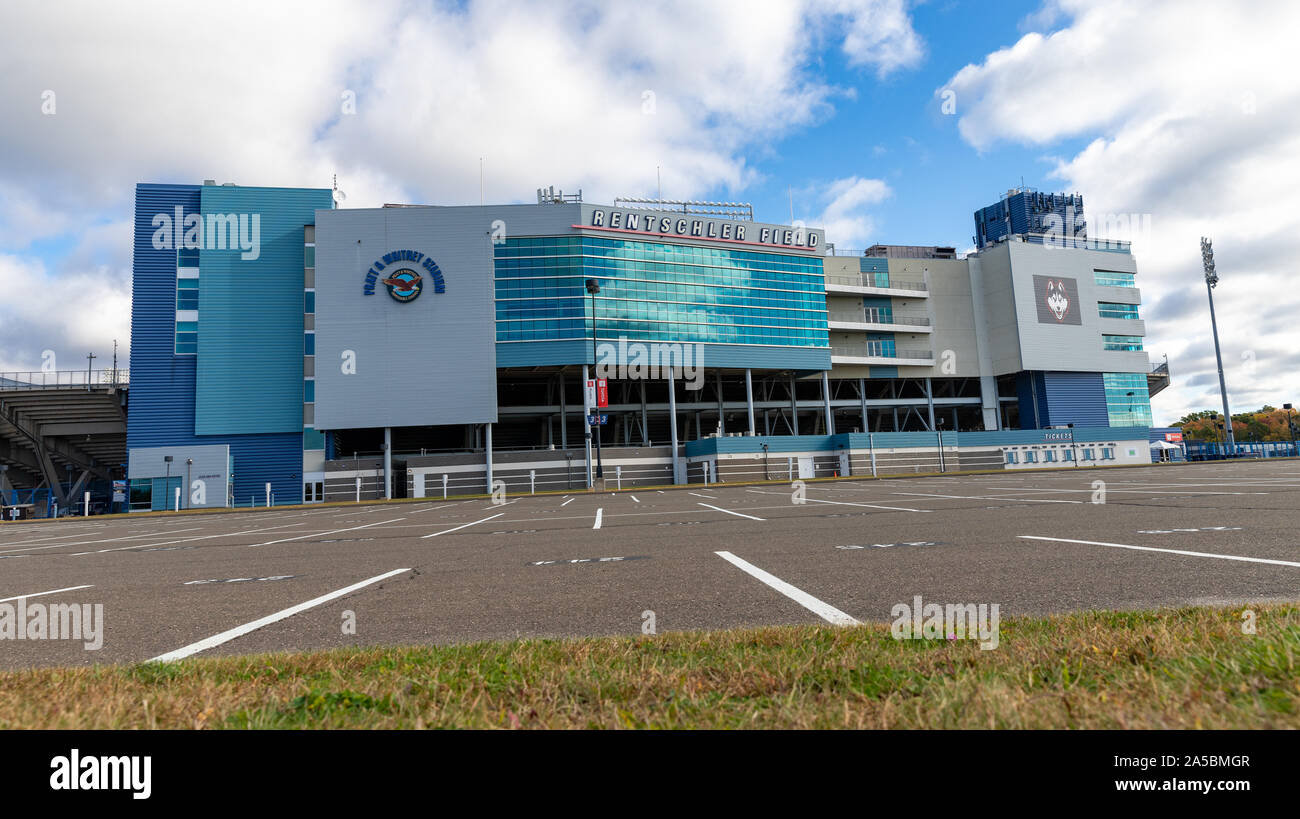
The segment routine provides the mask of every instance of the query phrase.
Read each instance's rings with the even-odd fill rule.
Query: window
[[[1018,456],[1016,452],[1010,451],[1005,451],[1006,464],[1014,464],[1018,463]]]
[[[1129,288],[1136,287],[1135,278],[1135,274],[1130,272],[1122,272],[1099,270],[1094,270],[1094,276],[1095,284],[1102,286],[1127,287]]]
[[[199,281],[195,278],[178,278],[177,283],[177,297],[176,310],[198,310],[199,296]]]
[[[306,355],[315,355],[315,333],[305,333],[304,349]]]
[[[1025,452],[1025,463],[1037,463],[1037,452],[1031,450]]]
[[[131,511],[149,511],[152,507],[152,497],[153,479],[131,479],[129,486],[129,503]]]
[[[1075,460],[1074,451],[1068,449],[1063,451],[1063,455],[1062,460],[1066,462],[1071,462]]]
[[[1114,427],[1151,427],[1152,418],[1146,373],[1103,373],[1103,381],[1108,413],[1108,425]]]
[[[304,249],[304,268],[315,268],[315,245],[307,245]]]
[[[303,431],[303,448],[306,451],[319,450],[325,450],[325,436],[324,431],[308,428]]]
[[[1103,318],[1115,318],[1120,319],[1135,320],[1139,319],[1138,305],[1103,302],[1098,302],[1098,308],[1099,316]]]
[[[181,248],[177,250],[177,268],[199,268],[200,251],[198,248]]]
[[[1104,335],[1102,337],[1104,350],[1117,351],[1143,351],[1143,338],[1139,336]]]
[[[180,355],[197,355],[197,344],[198,322],[187,322],[177,321],[175,325],[175,354]]]
[[[315,380],[304,380],[304,403],[313,403],[315,400]]]
[[[1095,460],[1095,451],[1091,448],[1084,448],[1081,453],[1081,459],[1086,460]]]
[[[1102,447],[1102,460],[1114,460],[1114,449],[1110,447]]]
[[[315,291],[306,291],[304,295],[304,312],[308,314],[315,314]]]
[[[1044,454],[1044,462],[1056,462],[1056,452],[1053,450],[1047,450]]]

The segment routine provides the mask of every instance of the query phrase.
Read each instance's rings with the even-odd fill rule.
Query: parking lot
[[[435,644],[520,637],[639,634],[650,611],[657,631],[821,622],[888,622],[897,603],[998,603],[1003,617],[1094,608],[1119,609],[1300,599],[1300,461],[1272,461],[808,483],[801,499],[791,485],[725,486],[515,497],[498,506],[485,499],[60,520],[0,525],[0,602],[11,604],[103,604],[103,648],[92,651],[72,640],[1,640],[0,667],[75,665],[377,644]]]

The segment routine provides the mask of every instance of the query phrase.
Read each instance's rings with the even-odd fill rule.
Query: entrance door
[[[801,479],[812,479],[815,475],[814,460],[812,456],[801,456],[798,460],[798,477]]]
[[[323,501],[323,482],[317,481],[306,481],[303,486],[303,503],[317,503]]]

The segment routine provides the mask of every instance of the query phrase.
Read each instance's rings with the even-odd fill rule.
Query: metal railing
[[[1131,254],[1131,242],[1118,240],[1086,238],[1088,237],[1028,233],[1030,234],[1011,234],[1006,240],[1042,245],[1053,247],[1107,251],[1127,254]]]
[[[827,285],[835,285],[883,289],[893,289],[926,292],[929,287],[923,282],[897,280],[879,273],[845,274],[826,274],[825,278]]]
[[[23,372],[0,372],[0,390],[53,389],[75,387],[129,387],[129,369],[109,369],[99,370],[45,371]]]
[[[876,357],[894,359],[908,359],[933,360],[933,354],[931,350],[911,349],[896,349],[892,344],[882,341],[873,342],[869,341],[862,344],[846,345],[832,345],[832,356],[855,357]]]
[[[875,308],[870,308],[863,312],[837,312],[833,311],[828,313],[828,320],[834,322],[865,324],[875,324],[901,326],[928,326],[932,323],[928,317],[901,316],[895,315],[887,311],[881,311]]]

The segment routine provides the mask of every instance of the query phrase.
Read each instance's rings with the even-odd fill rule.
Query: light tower
[[[1201,237],[1201,252],[1209,302],[1219,381],[1223,406],[1225,439],[1228,457],[1232,457],[1235,452],[1232,423],[1225,382],[1213,300],[1213,290],[1218,282],[1213,253],[1211,239]]]

